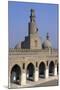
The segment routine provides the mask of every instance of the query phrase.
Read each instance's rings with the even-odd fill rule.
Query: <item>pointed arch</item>
[[[15,64],[12,68],[11,73],[11,83],[21,84],[21,69],[19,65]]]
[[[49,76],[53,76],[54,74],[54,68],[55,66],[53,61],[51,61],[49,65]]]
[[[39,78],[44,78],[45,76],[45,63],[43,62],[42,61],[39,65]]]
[[[29,63],[27,67],[27,79],[33,81],[34,79],[34,75],[35,69],[33,64],[31,63]]]

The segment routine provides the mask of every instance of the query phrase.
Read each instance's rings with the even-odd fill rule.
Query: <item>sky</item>
[[[33,9],[35,10],[36,19],[36,23],[39,31],[39,36],[40,36],[43,42],[46,38],[46,34],[48,31],[50,38],[50,42],[51,40],[52,46],[53,48],[57,48],[58,44],[57,46],[58,36],[58,5],[56,4],[50,4],[36,3],[19,2],[13,1],[9,1],[8,4],[8,26],[9,40],[9,46],[10,48],[14,48],[16,44],[24,40],[24,37],[28,35],[28,23],[30,20],[29,15],[30,17],[30,10]]]

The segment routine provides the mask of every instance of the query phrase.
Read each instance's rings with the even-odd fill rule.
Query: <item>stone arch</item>
[[[54,70],[55,66],[53,61],[51,61],[49,65],[49,76],[53,76],[54,74]]]
[[[43,63],[42,61],[39,65],[39,77],[41,78],[45,78],[45,69],[46,69],[44,61]]]
[[[16,64],[12,67],[11,72],[11,78],[10,76],[11,80],[11,83],[21,84],[21,69],[19,65],[17,64]]]
[[[33,81],[34,79],[34,74],[35,70],[34,65],[33,63],[29,63],[27,66],[26,74],[27,76],[26,75],[27,80],[29,80]]]

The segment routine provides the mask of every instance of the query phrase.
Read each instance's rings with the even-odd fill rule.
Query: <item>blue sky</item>
[[[39,34],[43,41],[46,39],[46,34],[48,31],[52,45],[52,47],[57,48],[57,44],[58,34],[57,36],[58,32],[57,34],[58,30],[58,5],[56,4],[48,4],[34,3],[19,2],[13,1],[9,1],[8,4],[8,25],[9,39],[9,46],[10,48],[14,48],[17,43],[25,39],[24,38],[27,34],[28,36],[28,25],[30,13],[30,10],[31,8],[35,10],[36,18],[36,20],[37,26],[39,30]]]

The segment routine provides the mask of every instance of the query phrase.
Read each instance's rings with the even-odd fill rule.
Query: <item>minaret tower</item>
[[[29,44],[31,50],[32,49],[41,49],[42,48],[41,41],[41,40],[38,34],[38,27],[37,29],[35,18],[36,18],[34,9],[31,9],[30,20],[30,22],[28,24],[28,35],[30,39],[30,46]]]
[[[32,8],[31,10],[30,18],[29,27],[29,32],[28,30],[29,35],[32,34],[36,33],[37,29],[36,31],[36,23],[35,19],[36,15],[35,17],[35,12]]]
[[[38,27],[37,29],[35,18],[36,18],[35,13],[36,12],[32,9],[31,8],[30,16],[30,20],[28,24],[28,36],[25,36],[24,42],[23,40],[21,43],[22,44],[17,44],[15,48],[29,49],[41,49],[42,47],[41,39],[38,34]]]

